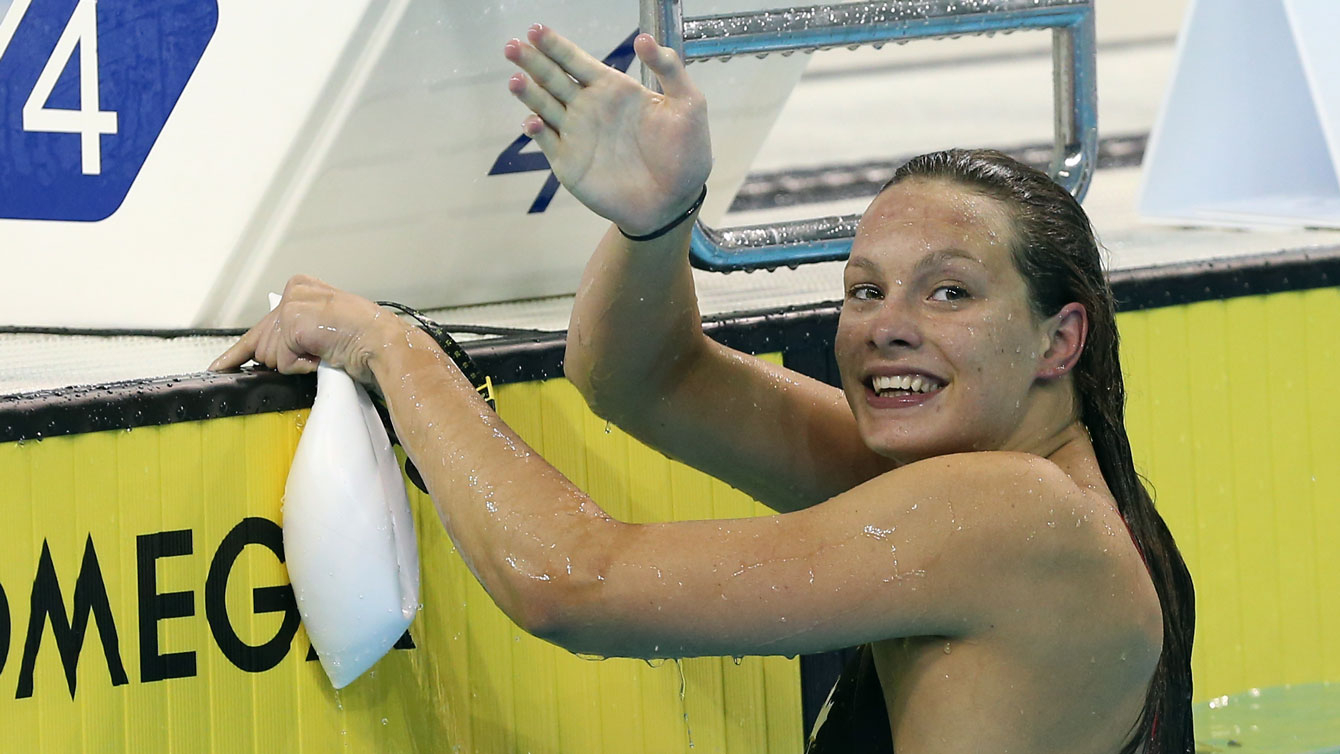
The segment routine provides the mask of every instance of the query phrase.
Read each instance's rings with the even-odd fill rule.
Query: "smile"
[[[942,391],[947,384],[938,378],[923,374],[912,373],[896,375],[873,375],[866,382],[868,404],[875,408],[896,408],[920,405],[928,401]]]

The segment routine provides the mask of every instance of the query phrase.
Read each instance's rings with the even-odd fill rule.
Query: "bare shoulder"
[[[943,631],[876,644],[876,660],[898,749],[982,750],[982,731],[991,731],[992,750],[1047,751],[1104,750],[1128,734],[1144,703],[1147,686],[1162,647],[1161,616],[1152,584],[1114,503],[1093,464],[1058,462],[1034,455],[990,451],[929,459],[899,471],[925,469],[923,480],[946,486],[967,527],[944,553],[945,562],[963,564],[954,599],[964,604],[958,614],[972,617],[957,634]]]
[[[984,452],[943,458],[942,473],[973,480],[970,493],[955,496],[984,506],[976,514],[988,535],[976,544],[989,549],[977,569],[993,573],[992,603],[983,611],[1003,619],[990,625],[1010,631],[1036,648],[1048,645],[1050,637],[1073,644],[1076,631],[1097,644],[1122,645],[1121,653],[1142,654],[1150,662],[1156,660],[1162,637],[1161,609],[1149,572],[1115,501],[1093,467],[1058,462],[1030,453]]]
[[[923,460],[886,473],[876,482],[901,487],[915,485],[929,493],[935,491],[964,508],[963,513],[970,515],[982,524],[1001,529],[1027,527],[1054,522],[1058,515],[1087,515],[1104,506],[1102,498],[1093,494],[1057,463],[1036,454],[1002,451],[985,451],[946,455]]]
[[[989,450],[930,458],[892,471],[869,483],[900,489],[917,489],[931,505],[941,500],[950,525],[946,527],[958,540],[945,540],[946,555],[964,569],[964,579],[984,579],[993,584],[988,596],[994,604],[985,611],[1014,610],[1020,602],[1033,603],[1048,593],[1067,603],[1093,593],[1093,585],[1121,580],[1121,588],[1153,595],[1143,563],[1113,499],[1094,469],[1068,467],[1036,454]]]

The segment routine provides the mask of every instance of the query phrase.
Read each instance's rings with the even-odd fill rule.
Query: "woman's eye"
[[[849,298],[861,301],[866,301],[875,300],[882,297],[882,293],[878,287],[870,284],[858,284],[849,288],[848,293]]]
[[[930,297],[930,300],[946,302],[956,302],[968,298],[969,296],[968,292],[961,287],[953,285],[943,285],[934,289]]]

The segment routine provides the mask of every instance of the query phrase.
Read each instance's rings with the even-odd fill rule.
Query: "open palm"
[[[585,205],[632,235],[648,232],[670,221],[693,203],[711,170],[711,157],[705,98],[692,83],[674,52],[658,45],[648,34],[639,35],[633,45],[640,60],[656,74],[666,94],[652,92],[624,73],[608,67],[551,30],[537,25],[527,32],[528,43],[513,39],[505,47],[505,56],[527,73],[513,75],[508,87],[534,114],[524,122],[525,132],[539,144],[560,182]]]

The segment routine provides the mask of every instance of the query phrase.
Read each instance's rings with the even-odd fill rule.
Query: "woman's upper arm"
[[[638,414],[617,419],[627,431],[658,450],[722,480],[780,512],[798,510],[820,502],[889,470],[893,464],[867,448],[857,432],[855,420],[841,390],[765,360],[730,349],[705,337],[703,347],[678,367],[660,399],[652,399]]]
[[[550,613],[563,616],[538,632],[573,651],[629,656],[673,656],[808,653],[894,637],[927,635],[966,636],[984,627],[1038,581],[1037,573],[1078,536],[1079,526],[1045,526],[1046,520],[1084,520],[1083,501],[1066,475],[1045,459],[1017,454],[983,453],[932,459],[903,467],[819,505],[794,513],[759,518],[622,526],[611,539],[594,544],[589,570],[551,587],[563,608]]]

